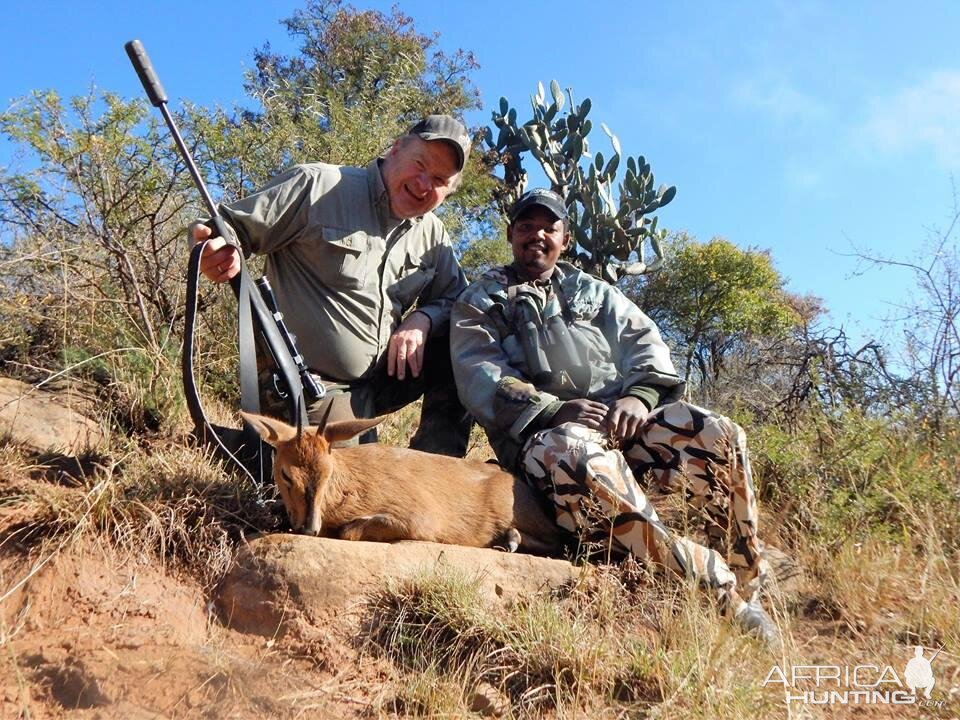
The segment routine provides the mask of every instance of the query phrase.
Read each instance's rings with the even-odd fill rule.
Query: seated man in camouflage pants
[[[521,197],[511,209],[508,234],[515,262],[488,272],[459,296],[452,313],[451,348],[458,391],[464,404],[485,429],[501,465],[523,477],[552,503],[559,526],[589,541],[605,543],[611,553],[647,559],[711,588],[728,614],[775,646],[779,641],[778,629],[760,606],[758,593],[767,569],[757,531],[757,510],[743,430],[728,419],[680,400],[684,388],[655,325],[616,288],[557,260],[569,241],[564,201],[552,191],[533,190]],[[703,515],[709,548],[678,535],[664,525],[636,482],[648,475],[661,491],[685,491],[688,502]]]

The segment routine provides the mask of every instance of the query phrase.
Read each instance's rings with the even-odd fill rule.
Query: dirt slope
[[[0,557],[0,588],[17,587],[1,604],[0,717],[154,718],[165,717],[239,718],[358,717],[376,700],[368,690],[383,685],[385,668],[372,658],[360,663],[353,639],[357,624],[349,615],[331,622],[327,636],[310,638],[308,632],[270,639],[233,632],[209,617],[205,598],[193,581],[170,577],[152,562],[120,558],[108,548],[85,546],[67,550],[41,566],[42,557],[27,558],[9,549]]]

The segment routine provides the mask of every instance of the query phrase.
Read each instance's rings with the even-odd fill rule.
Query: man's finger
[[[398,380],[404,380],[407,360],[407,354],[406,343],[401,340],[397,342],[396,365],[396,376]]]
[[[407,360],[410,367],[412,376],[415,378],[419,377],[422,370],[424,351],[424,345],[421,343],[415,345],[412,353]]]
[[[398,341],[396,336],[392,336],[388,344],[388,352],[387,369],[388,375],[392,377],[396,374],[395,369],[397,354],[397,347]]]
[[[608,429],[616,435],[621,417],[621,410],[615,406],[609,410],[605,417],[605,422]]]
[[[211,228],[202,223],[197,222],[192,227],[192,235],[195,242],[200,242],[207,238],[209,238],[212,233]]]
[[[602,413],[599,413],[593,410],[589,410],[580,414],[582,419],[587,420],[592,424],[590,426],[596,429],[603,427],[606,419],[606,415]]]
[[[603,418],[596,416],[588,416],[583,419],[583,424],[592,429],[599,430],[603,429]]]
[[[226,246],[222,240],[218,238],[209,242],[204,251],[202,256],[200,265],[201,271],[206,272],[212,271],[220,265],[226,263],[233,264],[236,260],[235,252],[232,246]]]
[[[198,243],[206,241],[206,245],[203,252],[203,257],[208,257],[214,254],[222,254],[227,244],[222,238],[217,237],[217,238],[208,239],[204,238],[198,240]]]

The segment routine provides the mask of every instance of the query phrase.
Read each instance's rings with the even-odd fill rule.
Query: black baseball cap
[[[462,171],[470,151],[471,141],[464,125],[450,115],[428,115],[411,127],[406,134],[417,136],[427,141],[440,140],[446,141],[453,146],[457,154],[458,162],[458,171]]]
[[[509,212],[509,219],[512,224],[520,214],[532,206],[542,206],[548,210],[561,220],[566,219],[568,215],[564,201],[559,195],[551,190],[538,188],[526,192],[514,203]]]

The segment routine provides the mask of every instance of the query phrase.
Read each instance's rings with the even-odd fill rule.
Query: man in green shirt
[[[485,430],[501,465],[523,478],[539,492],[561,527],[606,556],[632,555],[693,579],[709,589],[732,618],[774,647],[779,644],[779,632],[758,601],[768,567],[757,532],[758,514],[744,431],[729,419],[681,400],[685,385],[675,372],[668,349],[653,322],[618,289],[558,260],[569,242],[566,207],[561,197],[549,190],[531,190],[516,202],[509,213],[508,235],[515,262],[487,272],[459,297],[452,312],[451,349],[460,398]],[[637,481],[663,492],[681,492],[702,518],[707,541],[701,544],[677,533],[662,522]]]
[[[316,163],[293,167],[251,195],[220,209],[245,252],[266,255],[266,272],[290,330],[295,334],[307,365],[329,395],[308,409],[315,422],[330,409],[329,420],[374,416],[395,410],[424,395],[420,426],[410,447],[457,456],[465,455],[471,420],[457,399],[449,361],[449,314],[454,300],[466,285],[442,222],[431,212],[456,189],[471,145],[464,125],[448,115],[431,115],[417,123],[382,156],[361,169]],[[239,273],[239,251],[221,238],[210,242],[201,261],[201,269],[211,281],[225,282]],[[209,237],[209,228],[198,223],[193,232],[197,242]]]

